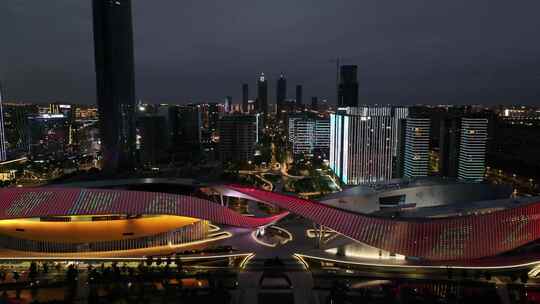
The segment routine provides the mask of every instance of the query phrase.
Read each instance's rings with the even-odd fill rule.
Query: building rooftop
[[[485,214],[501,210],[525,206],[529,204],[537,202],[540,200],[540,196],[533,197],[525,197],[509,198],[493,200],[488,200],[472,202],[464,202],[447,205],[429,207],[405,209],[400,210],[399,213],[398,218],[427,218],[425,217],[436,218],[471,215]],[[388,210],[380,210],[372,214],[377,215],[386,215],[391,214],[396,215],[396,213]]]

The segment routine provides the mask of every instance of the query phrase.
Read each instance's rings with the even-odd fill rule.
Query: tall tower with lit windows
[[[258,79],[257,84],[257,97],[256,110],[258,113],[262,113],[266,114],[268,111],[268,83],[263,72],[261,74]]]

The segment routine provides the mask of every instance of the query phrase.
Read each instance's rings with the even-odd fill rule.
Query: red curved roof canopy
[[[403,255],[418,257],[431,260],[469,260],[497,255],[520,247],[540,238],[540,202],[538,202],[486,214],[435,219],[409,220],[399,220],[352,213],[327,206],[323,204],[290,196],[237,185],[229,185],[224,187],[256,200],[263,201],[270,203],[330,228],[344,235],[374,247]]]
[[[430,260],[469,260],[497,255],[527,244],[540,238],[540,202],[486,214],[438,219],[408,220],[397,220],[352,213],[334,208],[315,202],[290,196],[237,185],[218,186],[228,195],[245,197],[277,206],[332,229],[346,236],[369,245],[402,255],[419,257]],[[287,216],[287,211],[275,216],[263,218],[245,217],[227,208],[206,200],[194,197],[150,192],[61,188],[9,188],[0,190],[0,219],[6,219],[51,216],[123,214],[150,214],[177,215],[205,219],[219,224],[251,228],[267,225]]]
[[[196,197],[159,193],[117,190],[78,189],[72,188],[8,188],[0,190],[0,219],[7,219],[54,216],[89,215],[132,214],[178,215],[209,220],[216,223],[240,227],[253,228],[270,224],[286,216],[288,212],[273,216],[264,218],[246,217],[218,204]]]

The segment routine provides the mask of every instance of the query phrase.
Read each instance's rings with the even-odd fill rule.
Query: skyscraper
[[[224,112],[227,113],[228,113],[232,111],[232,96],[227,96],[225,97]]]
[[[485,163],[488,133],[488,119],[484,118],[462,118],[461,123],[461,130],[458,172],[458,179],[466,181],[481,181],[484,179],[485,169]]]
[[[142,115],[137,117],[138,129],[140,137],[140,154],[139,154],[141,163],[146,166],[155,166],[165,159],[168,146],[168,135],[166,131],[168,128],[166,120],[166,117],[154,114]]]
[[[338,91],[338,107],[357,107],[359,103],[359,99],[358,90],[359,87],[357,77],[357,65],[345,65],[340,67],[340,81]]]
[[[297,85],[296,88],[296,106],[299,110],[303,110],[303,90],[302,85]]]
[[[202,139],[202,118],[200,106],[196,105],[189,105],[181,106],[175,105],[169,107],[168,111],[169,121],[169,127],[171,138],[170,137],[171,145],[171,150],[190,150],[199,145]]]
[[[295,137],[295,122],[298,120],[304,119],[306,118],[305,113],[289,113],[287,116],[287,133],[288,141],[292,144],[294,143]]]
[[[2,88],[3,90],[1,83],[0,84],[0,161],[4,161],[7,159],[6,148],[6,141],[4,129],[4,117],[3,108],[2,101],[3,103],[2,96]]]
[[[253,159],[255,152],[255,146],[257,141],[258,125],[257,115],[233,115],[223,117],[219,122],[219,149],[220,159],[224,162],[230,161],[237,162],[246,162]]]
[[[264,73],[261,73],[260,77],[258,78],[257,87],[257,96],[256,111],[259,113],[264,113],[266,114],[268,110],[268,85]]]
[[[428,175],[429,163],[430,126],[430,118],[407,118],[405,121],[405,135],[404,158],[404,177],[412,178],[417,177],[424,177]]]
[[[216,133],[217,131],[219,121],[220,117],[219,104],[217,103],[208,103],[207,106],[206,110],[207,122],[207,127],[212,134]]]
[[[348,108],[331,115],[330,128],[330,167],[343,183],[350,185],[376,183],[392,179],[392,122],[391,109],[387,107],[362,107],[360,108]]]
[[[242,112],[247,113],[248,111],[249,93],[249,88],[248,84],[243,84],[242,87]]]
[[[321,152],[327,155],[330,144],[330,120],[322,118],[309,118],[308,117],[301,119],[294,120],[293,133],[294,140],[293,143],[293,154],[313,154],[317,152]]]
[[[393,107],[392,109],[393,125],[392,146],[393,144],[392,150],[393,156],[396,157],[398,152],[398,143],[400,131],[400,123],[399,125],[400,120],[406,119],[409,115],[409,108],[407,107]]]
[[[439,156],[439,172],[441,176],[455,178],[466,181],[483,181],[485,172],[485,162],[487,149],[488,135],[488,119],[479,115],[480,116],[467,117],[460,113],[452,115],[441,121],[439,145],[440,149]]]
[[[314,96],[311,99],[311,110],[316,111],[318,111],[318,97]]]
[[[278,116],[284,109],[284,107],[285,101],[287,97],[287,85],[285,76],[281,73],[280,77],[277,82],[276,103]]]
[[[99,121],[104,162],[104,170],[110,173],[129,170],[135,168],[135,124],[134,113],[135,101],[133,41],[131,7],[131,0],[93,0],[93,21],[97,94],[97,101],[100,117]]]

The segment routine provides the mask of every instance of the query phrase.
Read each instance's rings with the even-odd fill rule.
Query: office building
[[[337,113],[331,115],[330,146],[330,167],[343,183],[349,185],[368,184],[386,181],[392,178],[392,128],[393,124],[390,107],[362,107],[343,109]]]
[[[410,178],[423,177],[428,176],[429,162],[430,134],[430,118],[407,118],[404,125],[405,129],[404,164],[404,177]]]
[[[358,91],[359,87],[357,77],[357,65],[344,65],[340,67],[340,80],[338,88],[338,107],[357,107],[359,104],[359,95]]]
[[[262,72],[258,79],[257,84],[257,91],[256,112],[259,113],[265,113],[265,115],[268,111],[268,84],[264,74]]]
[[[298,120],[306,119],[307,117],[305,114],[301,113],[288,113],[286,121],[287,123],[287,136],[288,140],[291,145],[294,141],[295,137],[295,122]]]
[[[446,177],[455,178],[466,181],[480,181],[484,179],[485,169],[486,166],[485,161],[487,151],[488,131],[488,119],[483,117],[468,117],[462,114],[458,113],[454,115],[449,115],[441,121],[440,126],[439,153],[439,175]]]
[[[171,145],[172,151],[181,150],[188,147],[192,148],[199,145],[202,137],[202,115],[199,105],[187,105],[183,106],[170,106],[168,110],[169,120],[169,128]]]
[[[243,84],[242,87],[242,112],[244,113],[248,113],[249,111],[248,104],[249,106],[249,88],[248,84]]]
[[[293,120],[292,135],[294,139],[292,142],[293,152],[295,154],[327,154],[330,146],[330,120],[321,118],[309,118],[304,118]]]
[[[296,88],[296,108],[299,110],[303,110],[303,89],[302,85],[297,85]]]
[[[409,115],[409,108],[407,107],[393,107],[392,109],[393,125],[392,146],[393,144],[392,151],[393,155],[395,158],[398,152],[398,144],[400,129],[400,123],[399,125],[400,120],[406,119]]]
[[[207,105],[203,107],[203,109],[206,119],[206,126],[208,130],[212,133],[218,132],[217,131],[218,125],[220,117],[220,107],[218,103],[208,103]]]
[[[287,97],[287,84],[285,76],[281,73],[280,77],[277,82],[276,102],[278,115],[282,115],[281,114],[285,109],[285,101]]]
[[[311,110],[314,111],[318,111],[318,97],[314,96],[311,99]]]
[[[233,115],[223,117],[219,122],[219,154],[222,162],[247,162],[253,160],[255,152],[255,146],[258,139],[258,115]]]
[[[93,0],[93,22],[97,94],[97,101],[100,117],[99,121],[104,162],[104,170],[110,173],[134,169],[135,165],[135,127],[134,110],[135,104],[134,71],[133,39],[132,28],[131,0],[110,1],[106,0]]]
[[[140,163],[144,166],[151,166],[149,167],[157,166],[159,163],[167,160],[168,136],[166,131],[168,128],[166,121],[166,117],[154,114],[147,115],[142,115],[137,118],[137,126],[138,132],[137,141],[139,149]]]
[[[460,132],[461,133],[460,140],[458,171],[458,179],[466,181],[482,181],[484,177],[486,165],[486,155],[488,132],[488,120],[485,118],[462,118]]]
[[[226,96],[224,102],[224,113],[229,113],[233,111],[233,105],[232,96]]]

